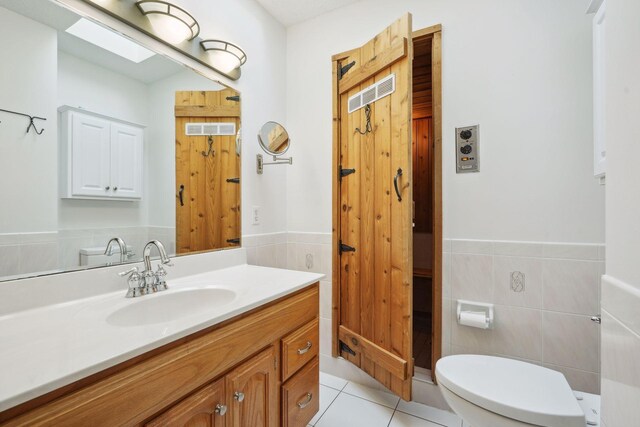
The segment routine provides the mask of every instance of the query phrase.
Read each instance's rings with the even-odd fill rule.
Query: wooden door
[[[334,355],[340,355],[356,365],[404,399],[410,400],[412,371],[412,195],[411,122],[412,42],[411,15],[407,14],[363,46],[333,57],[334,81],[334,279],[336,294],[334,301]],[[395,92],[349,114],[349,98],[392,75],[395,75]]]
[[[236,135],[194,136],[186,136],[186,124],[191,123],[234,123],[237,131],[240,127],[240,103],[238,93],[231,89],[226,89],[219,91],[191,91],[177,92],[175,108],[176,124],[176,239],[177,253],[185,253],[240,246],[240,153]]]
[[[272,346],[236,368],[226,376],[226,385],[227,399],[230,403],[228,427],[276,427],[278,423],[278,402],[279,404],[275,348]]]
[[[72,191],[74,196],[93,196],[106,197],[110,195],[110,121],[75,112],[72,115]]]
[[[113,197],[130,198],[142,198],[143,157],[143,129],[118,123],[111,123],[111,193]]]
[[[166,426],[185,427],[225,427],[226,423],[228,406],[225,400],[225,380],[221,379],[204,387],[199,391],[189,396],[164,412],[149,422],[145,424],[145,427],[162,427]]]

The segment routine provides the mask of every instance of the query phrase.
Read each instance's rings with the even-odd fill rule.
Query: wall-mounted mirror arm
[[[262,174],[264,165],[276,165],[287,164],[291,165],[293,160],[292,157],[285,158],[280,156],[284,154],[289,149],[291,141],[287,130],[280,124],[273,121],[269,121],[264,124],[258,134],[258,139],[260,146],[265,152],[273,157],[273,162],[265,162],[261,154],[256,155],[257,161],[256,166],[258,174]]]
[[[280,158],[274,155],[273,158],[273,162],[264,162],[263,156],[261,154],[257,154],[257,163],[256,165],[258,174],[263,174],[263,167],[267,165],[276,165],[287,164],[292,165],[292,157],[284,158]]]

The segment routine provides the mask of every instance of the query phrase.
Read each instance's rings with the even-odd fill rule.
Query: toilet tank
[[[112,256],[103,255],[107,247],[93,247],[91,248],[80,248],[80,266],[97,266],[112,263],[120,263],[120,251],[118,247],[112,247]],[[134,255],[132,246],[127,245],[127,259],[131,258]]]

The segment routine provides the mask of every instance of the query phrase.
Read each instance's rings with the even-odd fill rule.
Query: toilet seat
[[[529,363],[499,357],[476,355],[455,355],[440,359],[436,365],[436,377],[439,383],[453,393],[477,406],[505,417],[538,426],[551,427],[585,427],[585,416],[564,376],[558,372]]]

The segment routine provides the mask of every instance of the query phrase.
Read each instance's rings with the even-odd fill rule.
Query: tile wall
[[[140,258],[144,244],[151,239],[157,239],[164,243],[169,253],[175,253],[175,229],[171,227],[119,227],[117,228],[106,228],[62,230],[56,232],[36,233],[22,233],[0,234],[0,277],[17,276],[29,273],[74,269],[78,267],[80,262],[79,252],[81,248],[104,247],[110,238],[117,236],[125,240],[126,244],[132,247],[135,254]]]
[[[443,266],[443,354],[475,353],[496,355],[524,360],[563,372],[573,389],[600,394],[600,326],[591,320],[591,316],[600,315],[600,278],[604,273],[604,245],[464,240],[447,240],[444,245]],[[456,312],[458,298],[495,304],[495,322],[493,329],[485,330],[458,325]]]
[[[445,240],[443,259],[443,354],[473,353],[497,355],[519,359],[545,366],[563,372],[574,389],[600,394],[600,326],[589,318],[600,313],[600,278],[604,271],[604,245],[464,240]],[[321,283],[321,369],[326,372],[375,387],[381,386],[346,361],[331,358],[331,233],[279,233],[244,237],[250,264],[317,272],[327,275]],[[495,304],[495,327],[490,330],[482,330],[458,325],[455,316],[457,298]],[[437,407],[446,406],[439,395],[428,382],[414,382],[415,400]],[[511,290],[511,275],[519,271],[525,282]]]
[[[602,280],[602,352],[601,356],[602,376],[602,400],[601,405],[602,425],[612,427],[630,425],[631,420],[635,420],[635,425],[640,425],[638,405],[640,401],[640,328],[640,289],[609,276],[604,276]]]

